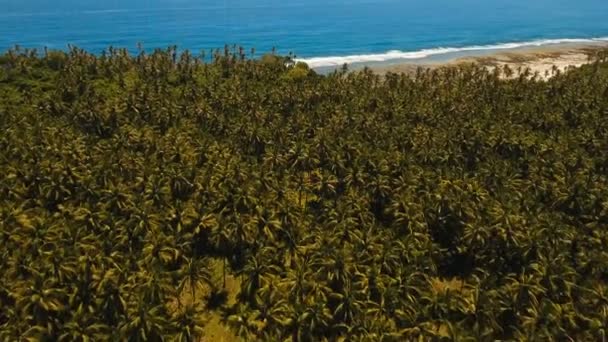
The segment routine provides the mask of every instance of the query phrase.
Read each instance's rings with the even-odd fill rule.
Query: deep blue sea
[[[253,47],[260,53],[270,51],[274,46],[279,53],[293,53],[317,67],[338,64],[345,62],[378,61],[395,58],[414,58],[453,51],[484,48],[489,49],[560,42],[565,40],[608,39],[608,0],[215,0],[0,0],[0,50],[5,50],[17,44],[26,47],[65,49],[71,44],[93,52],[99,52],[110,45],[135,50],[138,42],[148,49],[173,45],[196,52],[202,49],[221,48],[226,44],[239,44],[248,50]]]

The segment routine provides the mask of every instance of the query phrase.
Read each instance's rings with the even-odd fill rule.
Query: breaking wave
[[[407,59],[422,59],[430,56],[469,51],[500,50],[511,49],[525,47],[534,47],[547,45],[573,43],[578,44],[604,42],[608,42],[608,37],[598,37],[600,38],[578,39],[567,38],[561,39],[548,39],[523,42],[517,42],[488,45],[476,45],[464,47],[443,47],[427,49],[409,52],[394,50],[383,53],[373,54],[367,54],[344,56],[339,56],[317,57],[297,59],[297,61],[305,62],[312,68],[339,66],[345,64],[372,62],[380,62],[392,60]]]

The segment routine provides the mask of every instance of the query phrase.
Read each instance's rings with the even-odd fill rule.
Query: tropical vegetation
[[[599,341],[607,339],[608,315],[608,53],[597,53],[585,67],[555,74],[546,81],[528,71],[461,65],[403,75],[341,70],[323,76],[285,56],[250,57],[256,52],[231,47],[198,55],[172,48],[146,53],[111,48],[98,56],[73,47],[68,52],[28,50],[16,47],[0,57],[0,341],[208,341],[204,328],[214,314],[239,339],[269,341],[470,341],[516,340]],[[227,278],[238,285],[234,294],[227,289]]]

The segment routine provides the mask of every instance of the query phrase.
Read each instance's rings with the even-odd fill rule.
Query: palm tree
[[[101,276],[99,281],[97,282],[95,290],[96,295],[95,300],[95,305],[100,317],[99,317],[104,324],[111,326],[115,326],[121,316],[125,314],[127,303],[127,295],[131,293],[132,289],[128,284],[121,288],[120,284],[127,281],[125,273],[124,274],[120,268],[111,268]]]
[[[192,304],[188,304],[174,313],[171,318],[171,322],[173,322],[175,332],[173,338],[174,341],[181,342],[188,342],[199,341],[204,334],[204,330],[203,328],[207,320],[203,310],[201,310],[199,306]]]
[[[235,314],[229,316],[227,319],[228,324],[235,330],[236,330],[236,334],[246,340],[249,340],[255,337],[258,333],[258,328],[252,316],[254,315],[246,306],[241,304],[237,306]]]
[[[331,301],[335,302],[335,306],[333,310],[332,316],[335,322],[346,324],[353,324],[361,312],[363,303],[360,299],[358,293],[347,285],[343,290],[343,293],[330,293],[329,298]]]
[[[306,341],[311,340],[318,336],[324,336],[327,332],[331,319],[331,313],[323,301],[318,301],[312,306],[307,308],[301,318],[302,333],[301,340]]]
[[[117,337],[122,340],[135,341],[161,341],[166,332],[170,330],[169,318],[163,305],[155,305],[147,303],[141,297],[134,300],[129,304],[126,315],[118,326]]]
[[[245,278],[241,284],[241,290],[239,297],[250,303],[254,303],[255,295],[259,289],[263,286],[267,278],[274,273],[278,273],[279,269],[276,265],[269,264],[270,256],[276,251],[272,248],[266,247],[259,251],[257,255],[249,257],[241,273]]]
[[[133,286],[133,290],[145,301],[147,305],[160,305],[165,302],[170,298],[174,298],[176,294],[177,290],[171,280],[168,273],[156,270],[156,271],[147,271],[143,270],[138,274],[134,275],[129,281],[129,285]],[[131,283],[132,280],[135,283]]]
[[[256,210],[256,214],[253,218],[251,222],[257,232],[257,236],[262,236],[270,242],[276,241],[276,235],[281,229],[281,224],[279,220],[275,218],[273,214],[268,209],[257,207]]]
[[[196,302],[196,290],[201,288],[204,284],[213,287],[215,286],[212,280],[212,275],[209,269],[208,260],[195,258],[186,258],[180,270],[178,271],[180,280],[177,290],[178,298],[180,298],[182,293],[186,287],[189,287],[191,292],[192,297],[191,300]]]
[[[73,313],[71,321],[64,324],[59,334],[58,341],[78,341],[101,340],[110,338],[110,327],[100,323],[95,318],[84,312],[79,307],[79,310]]]
[[[15,306],[19,313],[21,318],[27,321],[34,322],[38,322],[42,325],[47,325],[52,328],[53,317],[66,309],[67,299],[68,295],[64,289],[55,287],[55,283],[53,279],[46,279],[43,275],[34,271],[32,280],[22,282],[17,285],[15,295],[16,299]]]

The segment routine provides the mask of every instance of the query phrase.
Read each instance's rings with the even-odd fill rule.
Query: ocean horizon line
[[[412,60],[428,58],[428,57],[461,52],[469,52],[495,50],[506,50],[529,47],[539,47],[551,45],[597,43],[608,42],[608,35],[603,37],[583,38],[540,39],[527,41],[499,43],[484,45],[474,45],[459,47],[442,47],[428,48],[411,51],[392,50],[382,53],[361,54],[341,56],[326,56],[302,58],[296,58],[295,62],[303,62],[312,68],[334,67],[344,65],[366,63],[385,62],[393,60]]]

